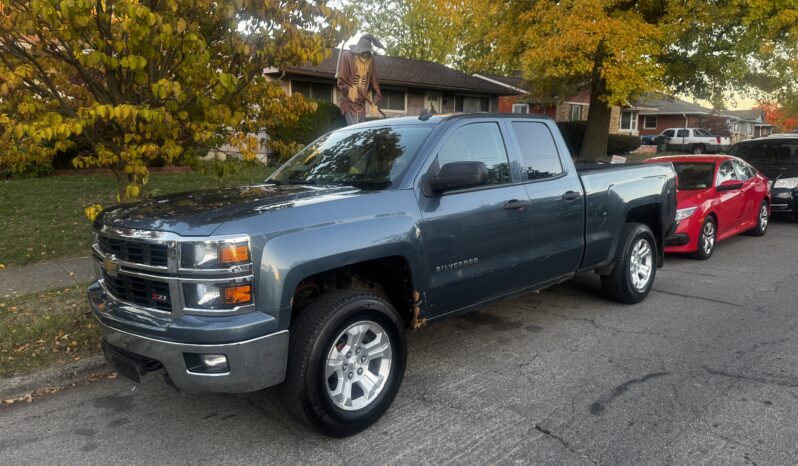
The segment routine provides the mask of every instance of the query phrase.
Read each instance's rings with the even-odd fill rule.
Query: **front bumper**
[[[247,340],[227,343],[197,344],[163,340],[136,334],[113,327],[103,321],[102,315],[118,303],[100,287],[95,284],[89,290],[89,299],[94,315],[103,331],[103,339],[106,346],[106,357],[113,366],[126,367],[130,359],[149,360],[159,363],[165,369],[175,386],[186,392],[219,392],[236,393],[251,392],[281,383],[285,376],[289,338],[289,332],[285,330]],[[186,357],[200,354],[222,354],[226,356],[229,367],[227,372],[217,373],[197,372],[189,369]],[[149,368],[157,368],[157,364],[151,364]]]
[[[771,213],[789,213],[798,212],[798,199],[796,195],[796,190],[780,188],[772,188],[771,193]]]

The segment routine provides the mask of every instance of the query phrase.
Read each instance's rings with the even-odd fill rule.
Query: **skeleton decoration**
[[[382,98],[376,71],[373,54],[373,46],[383,48],[379,40],[369,34],[364,34],[355,45],[350,46],[350,51],[340,50],[336,77],[337,81],[337,86],[341,93],[339,105],[349,125],[365,121],[366,117],[367,104],[370,104],[382,113],[375,104]],[[372,91],[374,92],[374,100],[369,96]]]

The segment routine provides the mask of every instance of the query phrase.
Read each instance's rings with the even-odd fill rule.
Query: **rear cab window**
[[[563,169],[559,154],[552,134],[548,127],[543,123],[531,121],[514,121],[511,125],[520,149],[520,153],[522,160],[522,180],[539,180],[554,177],[563,173]]]

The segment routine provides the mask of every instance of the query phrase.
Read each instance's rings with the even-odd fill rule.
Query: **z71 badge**
[[[438,272],[450,270],[458,268],[469,265],[473,265],[479,262],[479,258],[473,258],[469,259],[442,265],[435,267],[435,272]]]

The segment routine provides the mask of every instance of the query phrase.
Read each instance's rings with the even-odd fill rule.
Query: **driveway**
[[[294,422],[280,404],[275,390],[245,395],[186,395],[174,390],[158,379],[140,387],[120,379],[97,382],[33,401],[0,408],[0,464],[148,464],[251,464],[344,464],[528,463],[533,464],[793,464],[798,456],[798,317],[797,224],[774,222],[765,238],[737,237],[720,244],[711,260],[704,262],[669,256],[647,301],[633,307],[606,302],[599,294],[597,277],[589,275],[551,289],[487,308],[480,312],[434,324],[409,337],[410,356],[405,381],[392,408],[382,420],[362,434],[343,440],[324,438]]]

